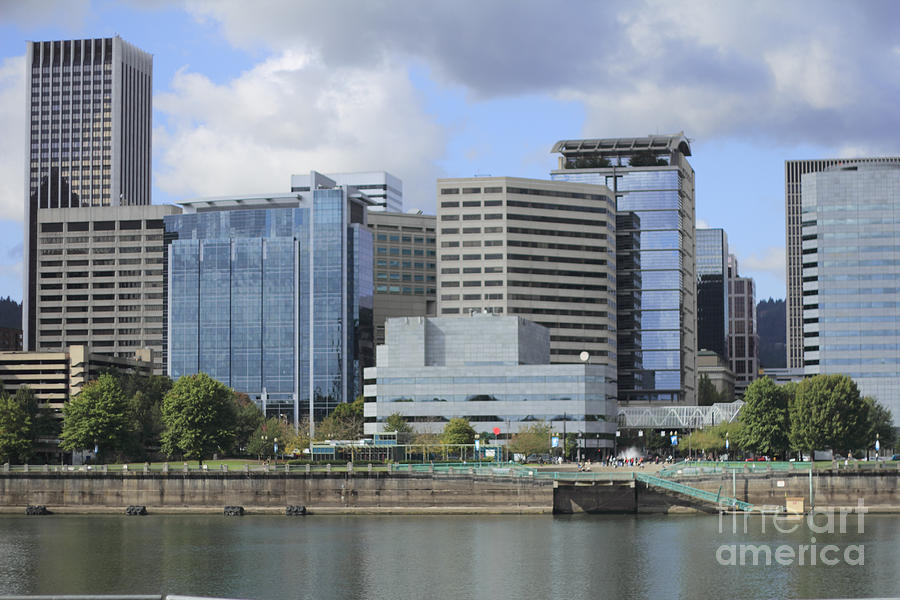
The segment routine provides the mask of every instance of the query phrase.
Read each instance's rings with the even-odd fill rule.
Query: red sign
[[[499,427],[495,427],[493,428],[493,432],[495,435],[499,435],[501,430],[500,429]]]

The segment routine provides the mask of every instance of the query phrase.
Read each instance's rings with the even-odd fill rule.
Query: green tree
[[[319,442],[328,439],[343,440],[354,440],[362,437],[364,420],[364,402],[363,397],[359,396],[353,402],[338,404],[332,412],[316,425],[315,438]]]
[[[550,425],[543,421],[539,421],[533,423],[522,429],[511,437],[509,443],[509,451],[527,456],[531,454],[539,454],[547,452],[549,447]]]
[[[704,373],[700,375],[698,386],[698,404],[702,406],[708,406],[723,401],[724,394],[720,393],[707,375]]]
[[[161,435],[164,429],[161,412],[163,398],[172,386],[171,378],[163,375],[153,375],[149,376],[112,369],[105,372],[115,378],[127,399],[131,430],[124,445],[124,451],[131,458],[146,458],[149,452],[157,450],[161,443]]]
[[[712,452],[718,452],[725,449],[725,440],[719,431],[713,428],[706,428],[693,431],[683,438],[682,445],[689,451],[699,451],[703,453]]]
[[[117,380],[108,373],[103,373],[97,380],[89,382],[77,396],[64,405],[63,412],[64,416],[60,447],[66,450],[73,451],[98,448],[98,458],[121,455],[130,429],[130,418],[128,401]]]
[[[162,450],[169,455],[180,452],[187,458],[196,458],[201,465],[204,458],[231,448],[234,442],[237,417],[233,390],[204,373],[179,378],[164,398],[162,414],[165,427],[162,437]]]
[[[0,392],[0,462],[14,462],[18,460],[25,461],[30,455],[33,447],[32,430],[32,422],[25,405],[19,401],[16,396],[12,396],[4,392]]]
[[[58,438],[61,431],[61,421],[53,416],[50,411],[40,408],[39,400],[32,389],[28,386],[22,385],[15,391],[14,398],[19,404],[24,407],[31,421],[31,436],[33,444],[37,444],[38,437],[47,437]]]
[[[250,454],[258,454],[249,449],[249,444],[252,436],[265,421],[265,417],[261,409],[250,398],[247,394],[241,393],[235,393],[236,413],[235,449],[241,452],[246,451]]]
[[[446,425],[441,436],[441,442],[444,444],[474,444],[475,431],[466,419],[462,418],[453,418]]]
[[[789,399],[786,392],[766,376],[751,382],[744,395],[744,403],[738,416],[742,425],[739,438],[734,440],[743,449],[756,454],[785,457],[790,443],[791,424],[788,411]]]
[[[865,397],[864,400],[867,410],[867,430],[863,442],[863,446],[867,448],[873,448],[876,438],[880,441],[882,449],[886,446],[892,446],[896,437],[896,430],[894,426],[892,415],[889,409],[872,397]]]
[[[279,454],[289,453],[295,449],[298,444],[298,437],[292,426],[284,420],[277,417],[271,417],[260,424],[250,437],[247,446],[247,452],[260,458],[268,458],[274,456],[276,439],[277,440]]]
[[[796,396],[789,406],[791,427],[790,442],[795,449],[809,451],[811,458],[814,451],[823,449],[848,450],[865,446],[869,412],[867,405],[860,396],[857,386],[850,377],[843,375],[818,375],[798,383],[796,390]]]
[[[399,413],[393,413],[386,418],[384,428],[388,432],[409,433],[413,432],[412,426],[408,423],[405,420]]]

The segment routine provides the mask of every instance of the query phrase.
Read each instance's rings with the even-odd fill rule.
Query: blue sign
[[[276,442],[274,445],[274,452],[277,453],[278,449],[278,445]]]
[[[678,436],[676,435],[672,435],[670,439],[672,447],[673,446],[677,446],[678,444]]]
[[[555,448],[559,447],[559,438],[558,436],[554,436],[552,437],[551,438],[551,447]]]
[[[480,441],[479,439],[475,439],[474,442],[476,452],[477,451],[480,449]]]
[[[730,442],[728,438],[726,438],[725,444],[726,450],[729,449],[730,445]]]
[[[878,440],[876,440],[875,445],[875,450],[878,451],[880,450],[880,441]]]

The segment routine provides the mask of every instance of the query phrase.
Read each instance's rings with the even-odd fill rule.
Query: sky
[[[153,203],[162,204],[193,197],[286,190],[292,173],[385,170],[403,179],[405,208],[435,213],[435,179],[488,174],[546,179],[558,163],[550,147],[560,139],[638,136],[684,132],[691,141],[698,226],[724,228],[743,275],[757,280],[757,299],[785,297],[784,160],[900,154],[900,43],[896,35],[900,4],[891,0],[827,1],[638,0],[629,2],[514,0],[464,0],[425,2],[390,0],[135,0],[115,2],[99,0],[0,0],[0,296],[22,297],[26,41],[118,36],[154,55]]]

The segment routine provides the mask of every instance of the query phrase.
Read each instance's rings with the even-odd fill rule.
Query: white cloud
[[[748,271],[754,271],[761,272],[775,276],[784,283],[786,274],[785,249],[783,246],[770,246],[764,250],[761,254],[757,253],[752,254],[747,257],[738,257],[739,263],[739,268],[742,275]]]
[[[21,0],[0,0],[0,16],[5,24],[15,24],[24,28],[43,26],[52,26],[61,27],[73,31],[80,27],[83,23],[90,10],[90,0],[41,0],[37,2],[29,2]]]
[[[710,228],[710,227],[709,223],[705,220],[701,218],[697,218],[696,221],[696,228],[699,229],[706,229]]]
[[[26,127],[25,102],[25,79],[24,56],[5,59],[0,66],[0,143],[0,219],[22,221],[24,217],[24,180],[25,158],[24,154]]]
[[[326,68],[314,53],[293,49],[281,52],[226,83],[218,86],[203,75],[183,70],[176,75],[169,92],[155,96],[154,107],[166,116],[167,123],[156,128],[154,142],[157,158],[155,174],[159,188],[181,197],[284,190],[289,183],[289,175],[314,170],[324,171],[387,170],[403,179],[406,207],[433,208],[434,180],[439,174],[434,162],[444,154],[444,133],[425,112],[422,101],[403,68],[388,63],[375,68]]]
[[[871,1],[848,8],[845,2],[823,0],[765,1],[746,3],[697,0],[689,3],[651,0],[614,4],[573,0],[562,5],[534,0],[507,0],[422,3],[351,2],[344,0],[310,3],[270,0],[264,10],[242,0],[189,0],[186,7],[199,19],[220,23],[223,34],[234,44],[250,48],[298,49],[316,52],[328,66],[370,68],[391,60],[424,62],[435,78],[446,84],[463,86],[473,98],[541,94],[583,102],[587,109],[584,136],[637,135],[684,130],[689,136],[710,139],[738,136],[797,146],[802,144],[884,146],[896,149],[895,131],[900,125],[900,114],[893,108],[900,89],[895,26],[900,17],[900,3]]]

